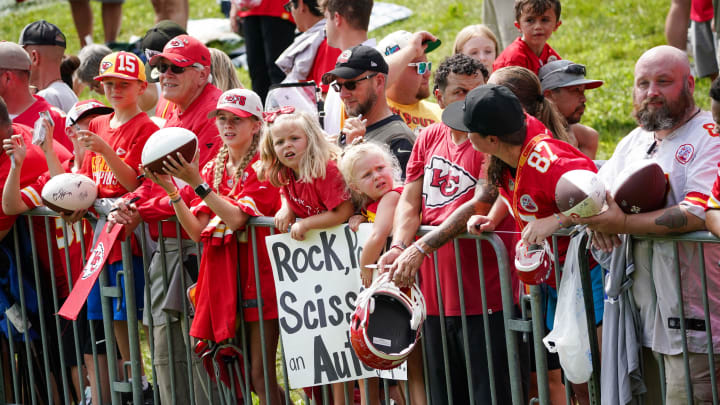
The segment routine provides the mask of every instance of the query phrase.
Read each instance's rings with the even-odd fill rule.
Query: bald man
[[[648,159],[661,165],[669,182],[669,189],[664,208],[650,212],[626,215],[610,197],[607,201],[609,208],[603,214],[577,221],[588,224],[595,231],[593,243],[606,252],[619,245],[621,234],[652,234],[661,235],[705,229],[705,205],[714,180],[720,155],[720,143],[713,130],[714,124],[710,113],[701,110],[693,101],[694,81],[686,54],[681,50],[668,46],[659,46],[646,51],[635,65],[633,96],[633,115],[639,126],[620,141],[611,157],[598,173],[611,188],[619,173],[631,163]],[[666,404],[687,404],[679,306],[681,288],[693,388],[694,403],[712,403],[712,396],[707,355],[707,337],[704,316],[697,246],[689,242],[678,242],[680,276],[674,268],[675,257],[672,241],[632,241],[634,265],[632,293],[640,315],[643,346],[662,356],[665,366],[667,388]],[[720,274],[718,267],[719,245],[705,244],[704,249],[713,337],[720,336]],[[649,380],[646,363],[646,381],[649,395],[655,395],[645,403],[659,403],[660,387]],[[715,338],[714,353],[720,352],[720,344]],[[657,297],[657,302],[653,302],[653,292]]]

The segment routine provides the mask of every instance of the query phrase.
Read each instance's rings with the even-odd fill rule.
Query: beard
[[[657,131],[670,129],[680,124],[687,113],[694,105],[693,98],[686,83],[677,100],[670,101],[663,97],[646,98],[640,102],[634,101],[633,116],[636,120],[639,126],[647,131]],[[660,101],[663,103],[662,107],[653,109],[648,106],[649,103],[654,103]]]
[[[371,110],[373,106],[377,100],[377,94],[369,89],[368,90],[366,100],[357,104],[357,106],[353,108],[347,108],[346,112],[348,116],[355,117],[361,114],[366,117]]]

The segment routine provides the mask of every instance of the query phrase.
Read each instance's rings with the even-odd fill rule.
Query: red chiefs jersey
[[[324,38],[317,50],[313,64],[313,65],[308,73],[306,80],[315,80],[316,85],[320,86],[323,93],[327,93],[329,89],[329,85],[322,84],[322,76],[327,72],[334,69],[337,59],[341,52],[341,49],[330,47],[327,43],[327,38]]]
[[[48,111],[54,123],[53,138],[65,147],[69,151],[73,151],[73,146],[70,140],[65,133],[65,120],[66,116],[65,112],[49,103],[42,97],[35,95],[33,96],[37,100],[27,109],[13,119],[13,123],[22,124],[27,126],[33,128],[35,123],[40,116],[39,113],[43,111]]]
[[[493,64],[493,72],[503,67],[510,66],[519,66],[524,67],[532,71],[537,75],[541,67],[550,62],[562,59],[546,42],[539,58],[519,36],[518,38],[502,51]]]
[[[364,217],[369,221],[367,222],[374,223],[377,213],[377,209],[379,204],[382,199],[382,197],[377,200],[370,202],[361,212]],[[396,187],[387,192],[394,192],[402,195],[403,188],[401,185],[400,187]]]
[[[305,218],[331,210],[350,198],[347,192],[344,180],[338,169],[335,161],[330,160],[327,165],[325,178],[315,178],[310,182],[303,182],[296,179],[294,174],[290,169],[285,177],[289,179],[287,184],[281,188],[281,192],[285,197],[289,206],[298,218]]]
[[[53,260],[56,287],[60,298],[67,297],[70,291],[69,274],[73,283],[80,275],[83,269],[82,244],[88,250],[92,246],[93,232],[89,223],[84,219],[73,224],[66,224],[66,234],[63,232],[62,219],[59,217],[49,218],[50,227],[55,228],[51,231],[54,238],[51,248]],[[44,205],[41,198],[42,189],[50,178],[49,173],[44,173],[34,183],[25,187],[20,191],[24,203],[32,209]],[[44,227],[39,235],[36,229],[35,236],[39,260],[45,268],[50,269],[50,264]],[[66,260],[66,239],[67,234],[67,251],[70,267],[68,268]],[[42,218],[35,218],[34,221],[43,221]]]
[[[442,123],[435,123],[424,129],[417,139],[407,166],[407,184],[422,178],[422,224],[438,226],[462,205],[473,197],[478,180],[484,177],[483,166],[486,158],[484,154],[475,150],[468,139],[459,145],[453,143],[451,129]],[[448,243],[437,249],[440,282],[443,298],[444,314],[451,316],[460,316],[461,310],[454,243]],[[460,247],[459,252],[462,265],[462,277],[467,314],[472,315],[483,314],[481,296],[477,292],[480,286],[475,240],[466,239],[458,241]],[[489,243],[483,241],[481,245],[489,311],[502,311],[502,305],[496,255]],[[439,309],[435,279],[436,272],[433,260],[424,260],[420,270],[420,287],[425,298],[429,315],[439,315]],[[512,220],[508,219],[499,226],[497,230],[512,231],[516,229]],[[512,234],[499,234],[507,248],[512,245],[513,238]]]
[[[554,138],[541,122],[531,116],[526,114],[527,131],[520,158],[514,175],[507,169],[503,174],[501,188],[502,195],[506,200],[521,231],[531,221],[547,217],[560,212],[555,201],[555,186],[562,175],[568,171],[581,169],[597,172],[596,164],[576,148],[568,143]],[[563,263],[569,242],[569,238],[558,238],[558,253],[561,265]],[[547,283],[554,287],[554,276]]]
[[[141,162],[141,155],[142,149],[149,136],[155,132],[158,128],[143,111],[117,128],[110,128],[110,121],[115,113],[97,117],[90,122],[89,130],[102,138],[124,162],[140,174],[138,167]],[[115,175],[110,169],[102,155],[88,151],[85,156],[79,172],[93,179],[98,186],[98,198],[107,198],[118,197],[128,192],[118,181]]]
[[[239,270],[242,291],[244,320],[252,322],[259,320],[259,311],[257,307],[258,294],[256,287],[256,278],[250,230],[232,231],[209,208],[199,197],[193,201],[192,211],[196,214],[203,212],[211,215],[211,220],[202,233],[203,249],[196,291],[197,302],[195,316],[189,334],[198,338],[220,342],[235,336],[238,291],[237,274]],[[250,216],[274,216],[280,206],[279,190],[266,181],[262,182],[256,176],[262,164],[257,153],[238,180],[224,170],[217,192]],[[276,319],[278,315],[272,269],[265,245],[265,237],[270,236],[270,227],[255,227],[258,258],[258,272],[263,303],[263,319]],[[215,161],[211,160],[203,167],[202,176],[205,181],[212,186],[214,182]]]
[[[222,91],[213,85],[208,83],[200,94],[188,107],[185,111],[181,111],[176,107],[170,112],[164,127],[181,127],[192,131],[198,138],[199,157],[200,167],[203,167],[208,161],[216,156],[221,144],[218,134],[218,130],[215,124],[215,120],[207,118],[209,112],[215,110],[217,103]]]

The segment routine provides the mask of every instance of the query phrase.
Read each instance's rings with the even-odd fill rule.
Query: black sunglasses
[[[162,63],[157,65],[157,68],[160,73],[166,73],[169,69],[175,74],[181,74],[185,72],[186,68],[171,64],[166,64]]]
[[[335,91],[339,93],[344,86],[348,91],[352,91],[356,89],[357,83],[371,78],[377,75],[377,72],[361,78],[356,80],[348,80],[342,83],[338,83],[337,81],[334,81],[330,84]]]
[[[291,0],[289,1],[283,5],[284,9],[287,13],[291,13],[292,8],[297,6],[296,0]]]
[[[586,67],[581,64],[575,64],[573,63],[549,72],[546,76],[556,73],[560,72],[561,73],[567,73],[575,75],[579,75],[586,76]]]

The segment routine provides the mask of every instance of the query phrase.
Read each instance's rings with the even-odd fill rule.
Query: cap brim
[[[434,40],[436,41],[426,41],[427,46],[425,50],[425,53],[429,53],[433,51],[439,47],[442,43],[443,42],[439,39]]]
[[[351,79],[365,72],[365,70],[348,67],[340,67],[330,71],[326,73],[322,76],[322,80],[323,84],[327,85],[334,81],[338,77],[345,79]]]
[[[464,105],[464,101],[459,101],[452,103],[446,107],[442,114],[442,122],[449,127],[455,130],[466,132],[472,132],[464,123],[464,111],[463,109]]]
[[[585,89],[588,90],[597,88],[603,85],[605,83],[600,80],[592,80],[582,78],[584,79],[579,79],[571,81],[567,83],[563,83],[562,85],[555,86],[551,88],[543,88],[542,91],[548,90],[579,85],[585,85]]]
[[[155,66],[159,63],[162,58],[169,60],[173,64],[177,66],[183,67],[187,67],[191,65],[195,62],[182,55],[174,53],[166,52],[168,53],[161,53],[152,57],[149,62],[150,66]]]
[[[74,122],[72,123],[68,116],[67,127],[75,124],[79,121],[88,116],[93,115],[105,115],[114,112],[113,108],[105,106],[98,107],[92,108],[80,114]]]
[[[103,74],[105,75],[101,75],[94,77],[94,80],[99,81],[101,81],[106,78],[116,78],[125,80],[129,80],[146,81],[141,78],[128,76],[127,75],[117,74]]]
[[[217,116],[220,111],[226,111],[234,114],[241,117],[246,117],[255,116],[255,115],[251,113],[241,109],[229,107],[221,107],[216,109],[209,112],[207,116],[207,118],[212,118]]]

